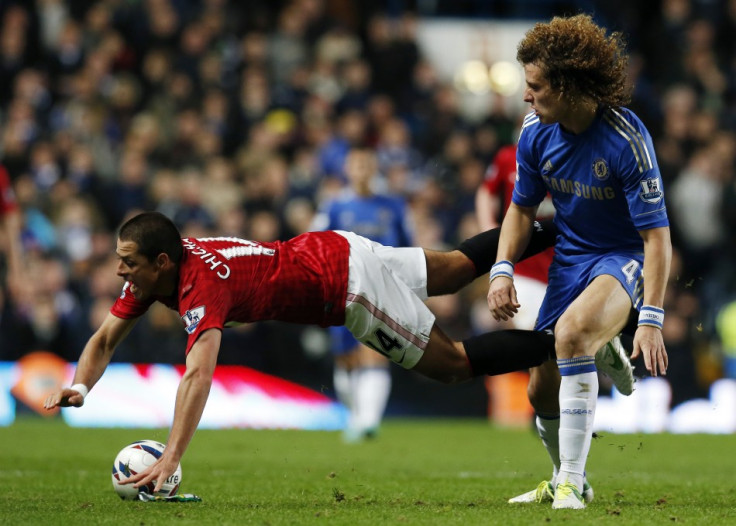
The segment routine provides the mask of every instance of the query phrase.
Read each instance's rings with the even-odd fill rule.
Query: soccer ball
[[[157,460],[163,453],[165,445],[154,440],[140,440],[128,445],[121,450],[116,457],[112,469],[112,482],[114,490],[124,500],[138,500],[138,492],[145,492],[152,495],[155,487],[155,481],[135,489],[132,484],[123,485],[119,483],[130,476],[143,471]],[[180,463],[175,472],[164,483],[162,489],[155,493],[156,496],[167,497],[176,494],[180,485],[182,474]]]

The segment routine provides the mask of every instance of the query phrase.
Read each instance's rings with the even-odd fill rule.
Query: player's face
[[[345,168],[346,174],[354,189],[361,194],[370,193],[370,189],[371,181],[375,175],[376,167],[375,157],[370,153],[366,151],[353,151],[348,154],[346,161]]]
[[[534,64],[524,64],[526,86],[524,93],[523,100],[531,105],[531,107],[543,124],[550,124],[561,121],[565,115],[567,109],[567,105],[561,93],[551,87],[549,81],[544,74],[542,68]]]
[[[157,288],[161,271],[161,267],[155,260],[151,262],[143,255],[138,252],[138,244],[132,241],[123,241],[118,238],[116,252],[119,259],[117,270],[117,275],[121,277],[130,284],[128,290],[137,300],[145,300],[155,293]]]

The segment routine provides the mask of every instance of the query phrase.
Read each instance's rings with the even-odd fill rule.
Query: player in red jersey
[[[352,233],[337,231],[309,232],[285,242],[262,243],[235,238],[181,238],[176,226],[166,217],[156,212],[136,215],[120,228],[116,251],[119,258],[117,274],[125,280],[122,292],[104,322],[88,341],[80,357],[72,386],[48,396],[44,407],[81,406],[89,390],[102,376],[117,346],[152,303],[157,300],[178,311],[189,337],[186,349],[186,371],[179,384],[172,426],[164,455],[151,468],[129,479],[139,487],[156,479],[156,491],[175,470],[198,425],[207,400],[221,341],[221,330],[233,324],[269,319],[326,326],[345,324],[357,339],[401,365],[448,384],[484,374],[498,374],[534,366],[554,357],[554,337],[538,331],[501,331],[472,337],[462,342],[452,341],[435,323],[435,317],[422,301],[429,296],[453,293],[490,269],[495,257],[499,230],[485,232],[462,243],[457,250],[446,252],[384,246]],[[538,252],[555,241],[540,225],[536,228],[525,256]]]
[[[7,287],[14,300],[21,301],[24,285],[22,259],[21,228],[21,216],[7,170],[0,164],[0,248],[4,248],[7,271],[6,279]]]

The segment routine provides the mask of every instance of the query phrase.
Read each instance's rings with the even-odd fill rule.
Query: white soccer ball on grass
[[[126,446],[116,456],[112,469],[112,482],[114,490],[124,500],[138,500],[139,491],[154,495],[155,481],[145,486],[134,488],[132,483],[124,485],[120,483],[130,476],[141,472],[156,462],[163,453],[165,445],[159,442],[151,440],[140,440]],[[164,483],[162,489],[155,493],[155,496],[168,497],[176,494],[181,483],[182,472],[180,463],[175,472]]]

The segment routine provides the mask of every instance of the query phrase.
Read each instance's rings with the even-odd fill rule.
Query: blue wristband
[[[640,311],[638,321],[638,326],[650,326],[662,329],[664,318],[664,310],[655,306],[643,305]]]
[[[490,276],[490,281],[492,281],[496,278],[501,276],[506,277],[513,279],[514,271],[514,265],[510,262],[506,260],[502,260],[494,264],[491,269]]]

